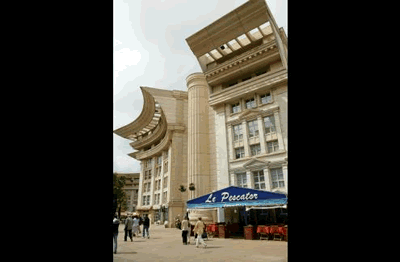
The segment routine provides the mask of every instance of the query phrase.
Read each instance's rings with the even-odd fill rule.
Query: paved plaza
[[[204,242],[208,245],[205,250],[200,246],[196,249],[192,237],[189,245],[182,245],[181,231],[175,228],[164,228],[164,226],[151,225],[150,230],[150,239],[134,238],[132,243],[128,236],[126,243],[124,240],[124,227],[121,223],[119,227],[117,255],[113,253],[114,261],[118,262],[147,261],[225,261],[233,262],[234,261],[241,261],[287,262],[287,241],[261,240],[228,239],[210,238]]]

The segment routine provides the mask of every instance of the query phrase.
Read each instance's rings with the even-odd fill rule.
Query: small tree
[[[126,206],[126,202],[127,198],[125,192],[122,188],[125,186],[126,178],[125,176],[118,176],[117,173],[113,173],[113,193],[116,199],[116,207],[118,211],[118,217],[121,217],[121,209],[124,208],[125,210]]]

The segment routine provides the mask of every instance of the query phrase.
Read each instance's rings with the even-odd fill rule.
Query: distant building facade
[[[166,90],[147,87],[141,87],[144,100],[142,113],[135,121],[113,132],[132,141],[131,146],[137,151],[129,155],[141,162],[138,211],[152,215],[155,221],[168,221],[171,227],[176,216],[183,216],[186,212],[185,203],[186,201],[232,185],[276,192],[287,193],[288,171],[287,144],[287,38],[282,28],[278,28],[264,0],[251,0],[186,39],[187,43],[198,60],[203,72],[189,75],[186,80],[187,92]],[[235,220],[229,209],[191,213],[191,220],[200,215],[207,221],[224,221],[226,217]],[[181,184],[187,189],[183,193],[179,189]],[[189,190],[191,183],[195,189]]]
[[[125,212],[135,212],[138,204],[138,196],[140,173],[116,173],[116,175],[120,177],[122,176],[126,177],[125,181],[125,185],[122,189],[125,193],[127,198],[126,203],[126,208]]]

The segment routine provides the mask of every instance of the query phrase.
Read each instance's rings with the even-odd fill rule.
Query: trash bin
[[[250,240],[256,239],[255,230],[254,232],[255,227],[251,225],[247,225],[249,226],[244,226],[244,235],[245,239]]]

